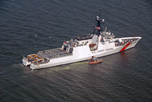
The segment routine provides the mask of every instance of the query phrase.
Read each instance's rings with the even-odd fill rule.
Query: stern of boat
[[[35,69],[37,65],[32,63],[30,66],[31,69]]]
[[[29,61],[25,58],[22,59],[22,64],[26,66],[30,65],[31,63],[32,62],[27,62]]]

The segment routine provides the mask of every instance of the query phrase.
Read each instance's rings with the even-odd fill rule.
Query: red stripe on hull
[[[128,43],[119,51],[121,52],[125,50],[126,50],[126,49],[132,42]]]

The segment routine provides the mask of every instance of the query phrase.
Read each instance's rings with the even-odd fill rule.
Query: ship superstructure
[[[104,19],[100,19],[102,18],[98,16],[96,16],[96,19],[97,23],[92,34],[90,34],[83,36],[78,35],[77,37],[68,41],[64,41],[62,47],[60,48],[51,49],[47,50],[39,51],[35,54],[31,54],[26,56],[27,57],[23,57],[22,62],[25,66],[30,65],[30,68],[33,69],[37,69],[49,67],[66,64],[90,59],[92,56],[99,57],[100,57],[116,53],[121,52],[125,50],[129,49],[135,46],[142,37],[131,37],[115,38],[115,35],[109,31],[107,31],[107,27],[103,28],[105,27],[101,26],[104,22]],[[100,13],[101,15],[101,11],[100,9]]]

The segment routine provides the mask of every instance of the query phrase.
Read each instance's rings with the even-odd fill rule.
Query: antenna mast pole
[[[101,9],[100,7],[100,12],[99,16],[101,19]]]

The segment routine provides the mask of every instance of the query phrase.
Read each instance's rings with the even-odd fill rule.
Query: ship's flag
[[[102,28],[98,27],[95,27],[96,30],[100,30]]]

